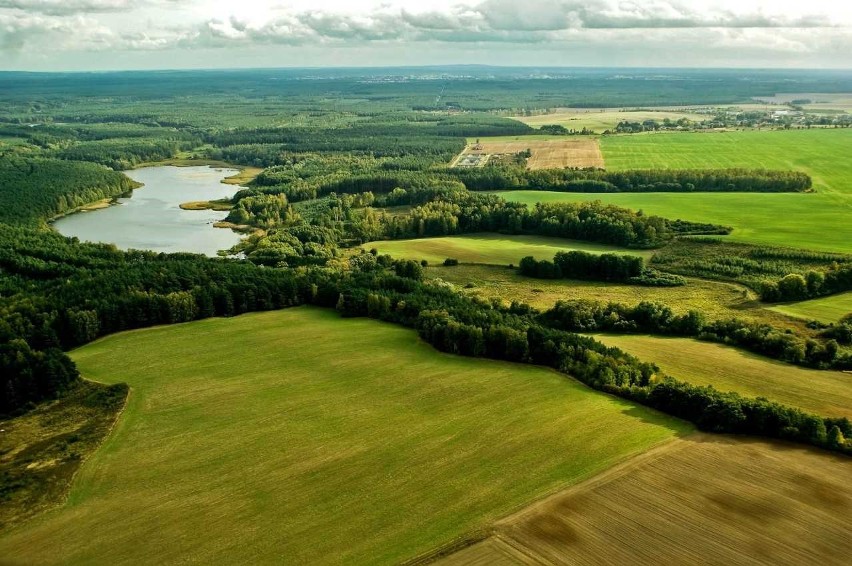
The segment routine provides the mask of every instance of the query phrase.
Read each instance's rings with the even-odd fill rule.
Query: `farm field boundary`
[[[548,498],[496,523],[491,537],[436,562],[443,566],[479,564],[660,564],[690,562],[777,564],[843,564],[852,548],[852,529],[845,517],[852,504],[852,472],[845,458],[783,444],[740,438],[696,434],[678,440],[640,456],[572,488]]]
[[[112,335],[71,352],[85,378],[106,382],[126,381],[132,388],[125,411],[108,440],[80,469],[67,504],[0,535],[0,556],[7,562],[34,564],[86,564],[94,559],[112,564],[184,564],[188,556],[203,563],[237,564],[277,562],[283,555],[295,563],[398,563],[488,524],[539,497],[590,477],[624,460],[693,430],[691,425],[624,400],[601,394],[559,373],[544,368],[441,354],[419,339],[414,331],[368,319],[342,319],[332,310],[302,307],[222,319],[212,319]]]
[[[852,374],[836,371],[808,369],[773,360],[730,346],[686,338],[659,337],[643,335],[621,335],[595,334],[594,338],[609,346],[614,346],[641,359],[656,363],[663,372],[694,385],[711,385],[720,391],[734,391],[748,397],[762,397],[810,412],[835,417],[852,417]]]
[[[463,165],[466,158],[477,158],[472,166],[483,166],[496,156],[512,155],[529,150],[531,155],[527,162],[527,169],[563,168],[570,167],[583,168],[587,167],[604,168],[604,161],[597,139],[589,137],[575,138],[558,137],[550,139],[541,139],[541,135],[524,137],[494,138],[483,138],[478,142],[470,143],[454,161],[453,165]]]

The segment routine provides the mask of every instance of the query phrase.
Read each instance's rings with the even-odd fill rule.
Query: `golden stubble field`
[[[846,564],[852,550],[852,527],[848,521],[852,508],[852,470],[848,458],[782,443],[697,434],[664,445],[583,483],[531,506],[497,523],[490,538],[438,561],[444,566],[491,564],[731,564]]]
[[[471,144],[462,152],[461,156],[472,154],[498,155],[515,154],[529,149],[532,154],[527,163],[527,169],[536,169],[573,167],[582,168],[589,167],[604,168],[604,160],[597,139],[588,137],[571,139],[560,138],[556,139],[536,139],[530,135],[529,139],[499,138],[481,140],[479,144]]]

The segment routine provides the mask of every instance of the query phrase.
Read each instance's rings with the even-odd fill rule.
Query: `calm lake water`
[[[239,187],[222,184],[221,180],[238,172],[232,169],[205,167],[181,167],[165,166],[144,168],[124,172],[127,176],[143,184],[142,188],[134,190],[131,197],[118,199],[118,204],[102,209],[76,213],[57,220],[53,225],[62,235],[76,237],[83,241],[113,243],[124,249],[144,249],[159,252],[192,252],[215,256],[218,250],[230,248],[239,241],[240,235],[228,229],[216,228],[212,225],[226,216],[227,212],[180,210],[179,204],[190,201],[208,200],[231,197]]]

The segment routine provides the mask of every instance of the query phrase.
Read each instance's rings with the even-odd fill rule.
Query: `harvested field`
[[[562,168],[569,167],[591,167],[604,168],[604,162],[597,139],[587,138],[566,139],[562,137],[547,139],[542,136],[530,137],[484,138],[477,144],[469,144],[454,162],[454,164],[469,160],[472,166],[483,166],[490,158],[481,158],[474,163],[472,156],[512,155],[529,149],[532,154],[527,163],[528,169]]]
[[[438,561],[443,566],[490,564],[698,564],[846,564],[852,549],[852,527],[847,519],[852,511],[852,469],[848,458],[785,444],[738,438],[697,434],[665,445],[498,522],[491,538]]]

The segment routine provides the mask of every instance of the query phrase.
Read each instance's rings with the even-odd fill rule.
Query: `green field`
[[[72,353],[84,376],[97,381],[130,383],[132,394],[111,438],[83,466],[66,505],[0,537],[0,562],[27,564],[135,564],[398,563],[477,529],[542,495],[595,474],[635,454],[692,430],[689,425],[614,397],[597,393],[561,374],[542,368],[440,354],[418,339],[413,331],[366,319],[340,319],[334,311],[300,308],[115,334]]]
[[[688,133],[662,133],[638,136],[634,135],[604,136],[600,142],[609,170],[620,170],[649,168],[660,169],[729,168],[733,167],[799,170],[813,176],[815,189],[820,192],[852,194],[852,163],[848,158],[852,145],[852,129],[812,129],[785,131],[739,131]]]
[[[630,250],[614,246],[551,237],[482,233],[462,236],[456,236],[402,240],[369,242],[363,245],[364,249],[376,249],[383,254],[388,254],[394,257],[420,260],[425,259],[431,264],[441,263],[447,258],[453,258],[465,263],[479,263],[499,265],[517,265],[524,256],[533,256],[539,259],[551,259],[559,251],[579,250],[596,253],[616,253],[636,255],[648,258],[653,255],[653,250]]]
[[[799,318],[809,320],[816,320],[825,323],[832,323],[836,322],[845,315],[852,313],[852,292],[848,292],[837,295],[771,307],[771,310]]]
[[[699,385],[712,385],[720,391],[735,391],[747,396],[760,396],[824,416],[852,417],[852,374],[833,371],[821,371],[802,368],[772,360],[723,345],[682,338],[665,338],[637,335],[623,336],[599,335],[595,337],[608,345],[615,346],[644,360],[656,363],[662,371],[678,379]]]
[[[812,176],[816,194],[767,194],[749,193],[727,194],[700,193],[692,194],[657,193],[631,194],[572,194],[532,191],[501,192],[505,198],[526,203],[564,201],[599,200],[667,217],[729,225],[736,228],[730,239],[755,243],[787,246],[829,251],[852,252],[852,158],[852,130],[814,129],[797,131],[750,131],[694,133],[665,133],[649,135],[609,136],[601,138],[601,147],[607,168],[611,170],[638,168],[722,168],[737,167],[800,170]]]

